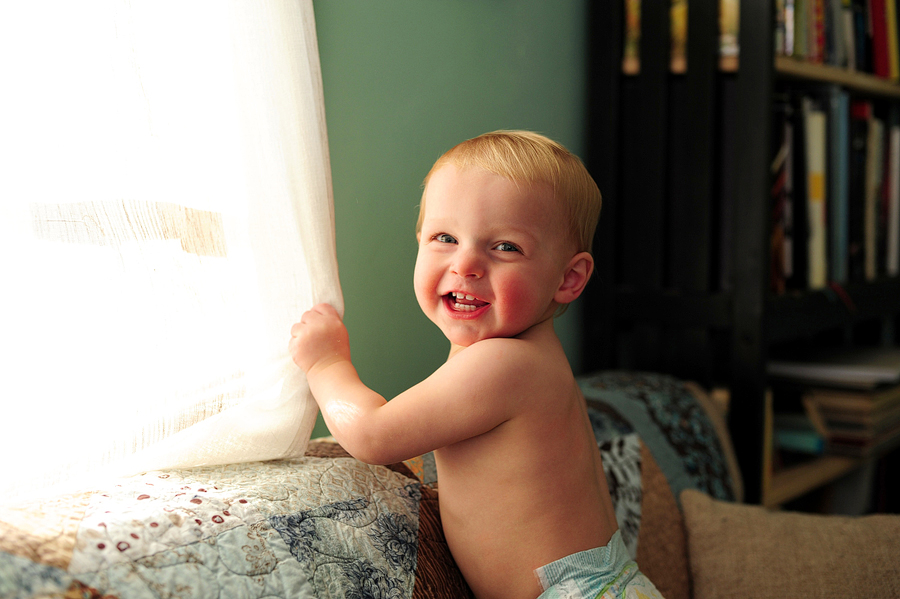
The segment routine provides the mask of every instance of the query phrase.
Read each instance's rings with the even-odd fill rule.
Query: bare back
[[[605,545],[617,527],[597,445],[587,416],[586,405],[551,325],[530,330],[517,339],[493,340],[502,350],[499,358],[488,363],[498,377],[514,376],[507,386],[509,395],[491,400],[516,404],[513,417],[488,432],[435,451],[443,527],[453,556],[476,595],[481,599],[493,597],[537,597],[541,591],[534,569],[573,553]]]

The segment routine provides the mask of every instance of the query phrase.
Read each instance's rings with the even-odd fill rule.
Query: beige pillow
[[[685,490],[681,496],[688,542],[688,549],[695,599],[812,597],[821,598],[870,597],[900,597],[900,515],[877,515],[858,517],[831,516],[769,511],[762,507],[718,501],[696,490]]]

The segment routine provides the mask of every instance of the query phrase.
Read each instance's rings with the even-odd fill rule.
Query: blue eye
[[[447,234],[439,234],[434,236],[434,240],[443,243],[456,243],[456,239],[451,236]]]
[[[503,243],[498,244],[495,249],[504,252],[516,252],[520,249],[511,243],[505,242],[501,242]]]

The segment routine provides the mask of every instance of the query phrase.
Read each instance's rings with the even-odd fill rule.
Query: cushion
[[[590,419],[600,447],[618,521],[623,537],[641,569],[668,599],[688,599],[691,595],[686,541],[681,512],[677,498],[682,489],[702,489],[722,499],[740,499],[742,495],[741,479],[722,410],[697,386],[666,375],[628,371],[603,371],[579,378],[579,383],[587,401]],[[639,459],[623,460],[615,448],[629,443],[632,437],[639,441]]]
[[[651,580],[666,599],[690,599],[691,592],[685,534],[680,510],[663,473],[645,444],[641,446],[641,517],[635,558],[641,571]]]
[[[603,371],[578,380],[587,401],[592,424],[598,440],[629,432],[636,432],[650,449],[666,476],[676,498],[687,488],[700,489],[719,499],[742,501],[741,479],[722,412],[698,386],[667,375],[628,371]]]
[[[826,599],[849,597],[900,597],[900,570],[898,566],[900,530],[900,515],[878,515],[852,517],[769,511],[762,507],[719,501],[697,490],[685,490],[681,496],[687,535],[695,599],[811,597]]]

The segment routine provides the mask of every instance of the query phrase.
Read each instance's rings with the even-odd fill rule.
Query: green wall
[[[422,180],[436,158],[455,143],[490,130],[520,128],[542,132],[583,156],[585,76],[585,0],[315,0],[314,6],[323,79],[336,212],[337,252],[353,360],[364,382],[389,399],[429,375],[446,357],[450,344],[420,312],[411,286],[417,246],[414,231]],[[576,371],[580,363],[578,302],[555,325]],[[313,436],[328,433],[321,420]]]

